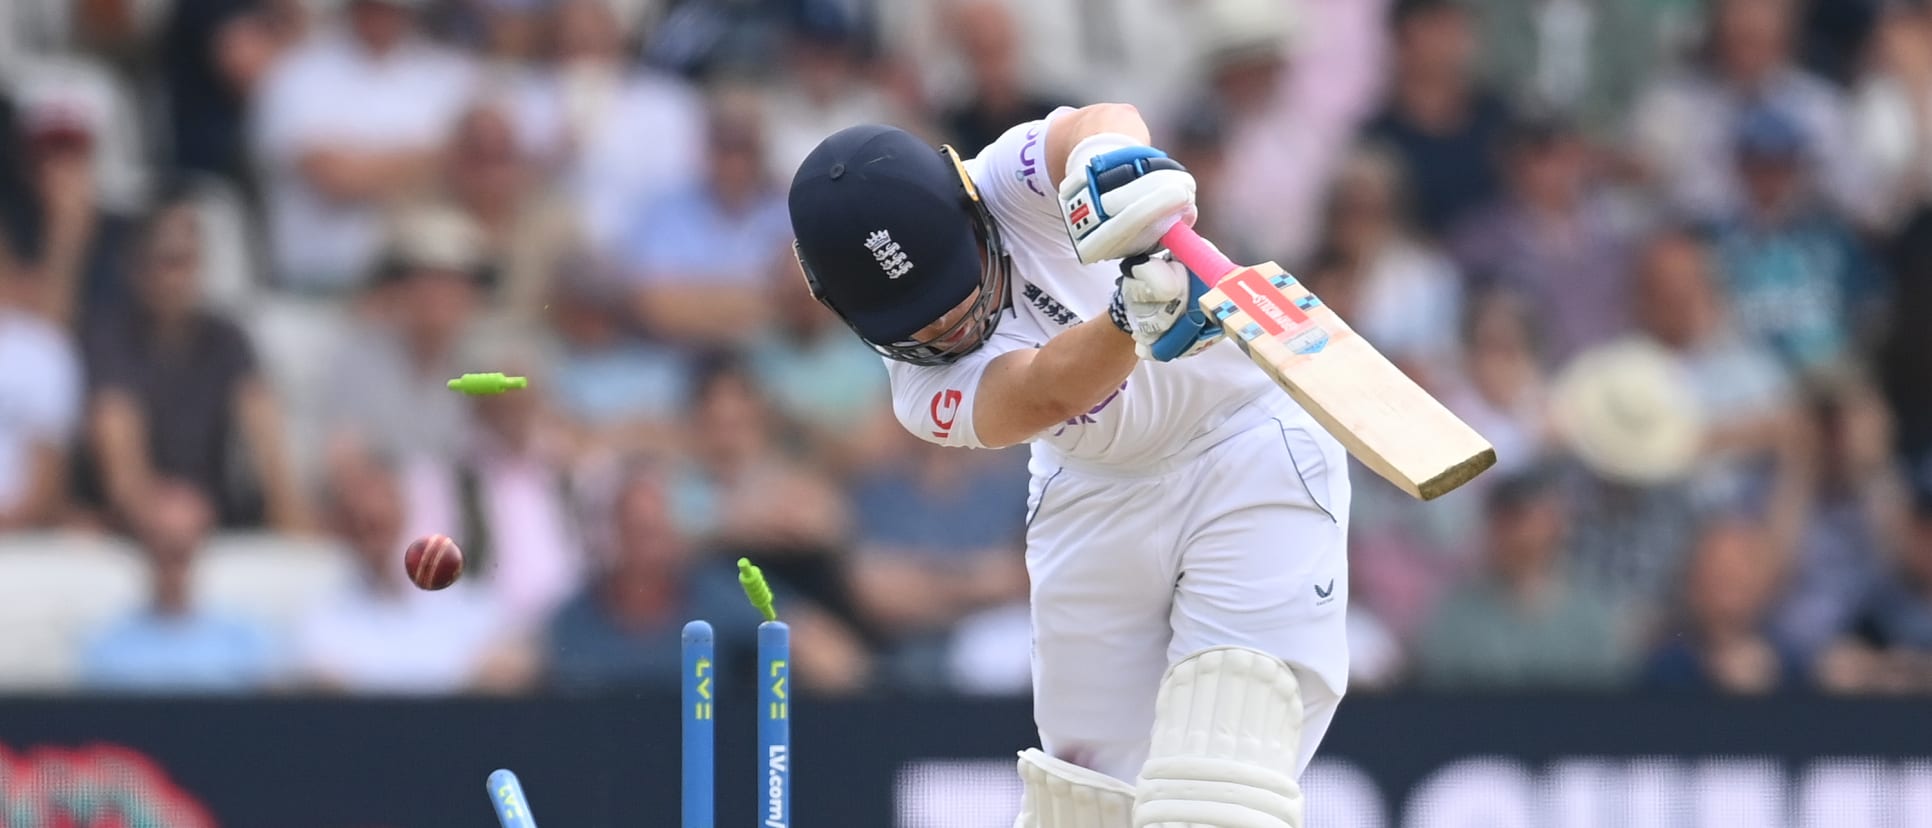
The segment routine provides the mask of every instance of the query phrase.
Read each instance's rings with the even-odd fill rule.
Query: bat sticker
[[[1284,274],[1270,278],[1254,270],[1246,270],[1228,279],[1219,286],[1228,299],[1216,309],[1216,316],[1225,320],[1235,309],[1243,313],[1254,323],[1239,332],[1244,339],[1252,340],[1263,334],[1277,338],[1293,352],[1302,355],[1310,355],[1321,352],[1329,342],[1329,334],[1305,312],[1318,304],[1290,300],[1280,290],[1296,281]],[[1249,327],[1259,328],[1251,333]]]

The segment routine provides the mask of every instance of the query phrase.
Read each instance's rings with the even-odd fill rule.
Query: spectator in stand
[[[733,92],[714,97],[707,125],[703,179],[696,184],[648,205],[640,205],[627,242],[625,263],[636,282],[635,310],[648,332],[677,342],[696,344],[737,344],[747,342],[765,325],[770,312],[763,289],[764,275],[774,257],[784,254],[792,237],[782,191],[766,166],[765,126],[755,98]]]
[[[879,356],[854,337],[827,308],[812,299],[795,258],[787,252],[776,257],[767,269],[770,280],[766,289],[775,320],[758,336],[748,354],[748,363],[777,411],[799,429],[809,459],[822,469],[841,474],[869,464],[903,429],[891,420],[887,376]]]
[[[815,602],[846,619],[857,618],[847,586],[847,563],[841,552],[848,547],[852,517],[844,495],[821,470],[799,464],[782,448],[779,422],[743,360],[734,356],[707,357],[694,375],[687,422],[688,448],[684,464],[672,480],[671,493],[681,531],[709,555],[727,558],[748,555]]]
[[[144,133],[146,108],[131,77],[130,67],[114,65],[117,59],[73,48],[72,34],[60,33],[23,59],[9,62],[0,83],[28,111],[52,105],[59,116],[76,118],[84,123],[89,135],[89,156],[96,203],[104,212],[120,216],[136,216],[148,206],[150,191],[149,136]]]
[[[1727,293],[1743,335],[1771,347],[1793,372],[1808,378],[1825,379],[1871,352],[1876,308],[1885,291],[1885,279],[1851,227],[1814,194],[1815,136],[1807,134],[1803,124],[1768,106],[1747,110],[1736,129],[1734,166],[1744,189],[1744,201],[1719,224],[1717,243]]]
[[[1411,185],[1413,214],[1419,229],[1431,234],[1445,232],[1470,210],[1489,201],[1501,187],[1495,145],[1512,118],[1504,102],[1484,87],[1474,73],[1478,48],[1471,11],[1458,0],[1397,0],[1392,16],[1396,49],[1393,81],[1385,110],[1366,127],[1368,137],[1389,144],[1402,159]]]
[[[1625,680],[1630,654],[1626,634],[1609,605],[1574,580],[1566,564],[1567,505],[1548,474],[1531,470],[1498,483],[1488,491],[1486,552],[1482,572],[1450,593],[1437,607],[1415,648],[1420,682],[1441,689],[1612,688]]]
[[[19,300],[38,314],[70,329],[83,329],[85,318],[126,302],[128,289],[117,257],[133,233],[130,220],[106,203],[100,179],[99,140],[106,116],[100,110],[101,104],[83,90],[56,85],[21,99],[18,118],[24,191],[10,194],[0,216],[9,223],[11,255],[17,260]]]
[[[415,34],[415,17],[426,0],[348,0],[339,25],[325,25],[287,52],[263,82],[253,129],[253,149],[261,166],[275,284],[300,292],[342,296],[366,278],[382,249],[384,209],[429,187],[443,168],[438,160],[451,130],[472,97],[476,71],[464,57],[446,51]]]
[[[1872,66],[1855,88],[1853,121],[1856,143],[1848,151],[1864,156],[1871,165],[1871,179],[1883,197],[1878,205],[1885,230],[1895,229],[1932,196],[1932,5],[1921,2],[1886,3],[1869,45]]]
[[[1649,239],[1640,253],[1633,314],[1639,321],[1641,335],[1663,346],[1690,382],[1702,422],[1703,436],[1691,482],[1694,497],[1702,504],[1761,515],[1768,523],[1768,539],[1780,553],[1790,550],[1805,518],[1813,468],[1811,447],[1791,378],[1769,349],[1736,333],[1714,281],[1707,243],[1681,229],[1663,231]]]
[[[364,299],[364,312],[344,337],[330,364],[327,383],[356,391],[326,396],[323,418],[328,425],[331,444],[354,443],[383,454],[448,459],[459,451],[471,425],[471,411],[462,398],[446,389],[446,381],[467,371],[461,353],[477,334],[475,317],[486,266],[480,229],[464,215],[441,205],[420,205],[393,218],[386,247]]]
[[[661,478],[645,469],[628,469],[613,495],[608,531],[599,533],[601,556],[582,592],[568,601],[550,621],[544,650],[546,683],[558,689],[671,688],[679,681],[679,634],[684,622],[697,617],[711,621],[718,635],[719,653],[734,663],[751,640],[750,631],[755,625],[732,570],[722,561],[700,561],[677,531]],[[744,615],[746,623],[726,622]]]
[[[1608,340],[1626,329],[1631,258],[1644,221],[1639,207],[1593,179],[1589,149],[1582,135],[1566,121],[1542,117],[1521,119],[1511,130],[1501,148],[1506,187],[1504,194],[1457,226],[1449,245],[1460,265],[1477,283],[1522,294],[1547,335],[1545,358],[1559,364],[1582,348]]]
[[[615,490],[595,576],[552,620],[544,646],[546,684],[561,690],[645,689],[667,690],[678,685],[680,629],[690,618],[709,619],[717,635],[720,661],[735,673],[733,684],[756,670],[747,663],[753,653],[757,615],[746,603],[732,567],[726,560],[698,558],[678,532],[665,480],[649,467],[628,468]],[[811,604],[795,598],[781,578],[772,585],[794,637],[794,673],[800,686],[827,693],[854,690],[866,681],[867,657],[855,638]]]
[[[1028,87],[1019,62],[1018,25],[1008,7],[998,0],[965,0],[947,8],[956,45],[965,58],[972,81],[971,95],[942,116],[941,121],[962,157],[972,157],[1014,125],[1040,119],[1065,102]]]
[[[486,73],[494,76],[493,80],[521,81],[529,78],[542,58],[546,40],[550,35],[548,14],[551,0],[480,0],[472,5],[467,34],[480,54]]]
[[[288,42],[270,0],[175,0],[168,12],[160,38],[161,72],[166,90],[170,159],[177,169],[215,174],[236,185],[253,180],[253,171],[248,168],[247,124],[252,96]]]
[[[1820,655],[1851,622],[1860,602],[1887,573],[1886,552],[1899,548],[1910,509],[1910,492],[1891,453],[1892,422],[1882,402],[1870,388],[1857,383],[1813,395],[1806,414],[1817,456],[1815,504],[1805,514],[1791,567],[1790,583],[1797,585],[1784,599],[1777,613],[1777,630],[1806,660]]]
[[[1769,612],[1783,574],[1778,558],[1762,528],[1750,522],[1720,519],[1702,527],[1690,556],[1675,620],[1662,644],[1649,656],[1642,683],[1653,690],[1751,695],[1800,689],[1805,682],[1803,665],[1796,654],[1770,632]]]
[[[1410,194],[1400,161],[1377,146],[1358,147],[1335,174],[1317,261],[1301,272],[1310,289],[1406,372],[1435,392],[1446,392],[1461,369],[1458,321],[1462,304],[1461,280],[1452,262],[1416,232],[1406,209]],[[1350,525],[1364,582],[1374,582],[1364,597],[1388,624],[1402,632],[1411,628],[1452,573],[1468,569],[1473,551],[1462,537],[1474,526],[1472,505],[1479,501],[1465,497],[1425,505],[1379,480],[1358,464],[1351,472],[1356,485]]]
[[[152,566],[151,595],[147,606],[99,631],[87,645],[81,660],[84,685],[97,690],[179,693],[238,693],[264,690],[278,681],[283,671],[277,660],[277,648],[269,633],[252,622],[198,605],[192,589],[195,558],[214,525],[213,506],[196,486],[181,481],[160,480],[148,489],[132,522],[135,538]]]
[[[1371,483],[1358,487],[1351,526],[1352,604],[1358,602],[1397,632],[1420,629],[1445,589],[1477,570],[1487,549],[1482,531],[1487,519],[1483,509],[1491,487],[1547,464],[1557,453],[1548,417],[1546,383],[1539,366],[1538,330],[1525,303],[1515,294],[1495,292],[1477,295],[1468,308],[1458,349],[1461,361],[1439,398],[1488,439],[1497,450],[1498,466],[1464,485],[1454,496],[1422,504],[1391,487]],[[1370,480],[1365,470],[1358,470],[1357,480]]]
[[[937,659],[944,654],[950,630],[978,612],[1025,601],[1027,591],[1022,538],[1026,521],[1021,469],[1007,452],[961,459],[930,443],[900,441],[905,446],[898,461],[858,479],[852,490],[857,522],[857,553],[851,564],[856,597],[873,629],[884,632],[900,686],[945,678]]]
[[[492,264],[491,306],[507,323],[535,325],[558,268],[587,243],[574,209],[546,189],[505,108],[488,102],[469,108],[457,123],[448,156],[444,187],[449,205],[464,213],[479,230],[485,259]]]
[[[1273,256],[1248,243],[1244,234],[1235,229],[1249,223],[1223,209],[1216,209],[1208,194],[1222,192],[1237,179],[1237,174],[1246,175],[1250,170],[1232,168],[1229,143],[1233,118],[1225,107],[1211,100],[1197,102],[1174,127],[1173,134],[1163,142],[1163,148],[1195,178],[1198,199],[1202,199],[1203,207],[1193,226],[1204,238],[1213,239],[1217,247],[1234,261],[1267,261]],[[1298,249],[1291,256],[1284,245],[1278,261],[1299,262],[1306,252]],[[1304,248],[1315,241],[1312,237],[1297,245]]]
[[[1820,682],[1838,692],[1926,692],[1932,689],[1932,489],[1918,491],[1913,511],[1886,577],[1873,582],[1871,589],[1862,597],[1834,648],[1819,663]]]
[[[27,290],[0,262],[0,364],[7,367],[0,375],[0,534],[50,525],[61,517],[66,508],[69,453],[81,422],[82,378],[80,362],[72,339],[62,328],[29,309],[20,295]]]
[[[1665,347],[1646,337],[1629,337],[1583,351],[1556,376],[1551,389],[1552,427],[1568,457],[1574,460],[1562,481],[1570,498],[1571,561],[1586,590],[1609,601],[1642,632],[1648,632],[1665,600],[1707,506],[1694,500],[1690,483],[1703,441],[1699,406],[1690,375]]]
[[[1238,261],[1303,261],[1309,258],[1321,232],[1321,213],[1331,179],[1354,144],[1359,127],[1376,111],[1387,71],[1386,0],[1208,0],[1188,12],[1195,35],[1187,56],[1200,76],[1182,89],[1186,100],[1168,108],[1180,111],[1164,119],[1149,117],[1157,125],[1156,142],[1172,152],[1189,143],[1202,148],[1205,136],[1188,134],[1199,129],[1210,134],[1221,155],[1220,172],[1204,177],[1195,168],[1203,221],[1212,222],[1213,240]]]
[[[760,148],[767,168],[787,181],[820,139],[840,129],[863,123],[889,123],[930,133],[921,113],[902,110],[882,88],[866,58],[862,21],[847,10],[855,4],[807,0],[790,5],[796,12],[788,26],[774,83],[767,86],[763,104],[769,133]],[[961,148],[963,158],[973,151]]]
[[[383,458],[361,455],[338,455],[328,471],[329,525],[352,557],[358,575],[343,592],[323,600],[298,623],[295,652],[306,680],[320,689],[356,693],[445,694],[498,685],[508,680],[497,669],[505,663],[496,660],[512,639],[498,608],[473,581],[475,562],[465,562],[473,570],[455,585],[435,593],[422,592],[410,583],[399,561],[411,538],[405,529],[405,511],[410,502],[395,464]]]
[[[1854,215],[1870,216],[1876,203],[1860,153],[1838,149],[1852,146],[1843,95],[1824,80],[1797,66],[1792,53],[1797,0],[1714,0],[1708,4],[1707,41],[1702,55],[1688,70],[1663,77],[1641,96],[1631,119],[1633,153],[1651,182],[1677,210],[1702,221],[1734,213],[1745,200],[1744,188],[1732,159],[1736,124],[1752,105],[1769,106],[1798,123],[1809,138],[1807,150],[1819,170],[1819,183],[1834,205]]]
[[[587,256],[577,256],[565,261],[545,308],[559,351],[545,385],[554,395],[554,403],[576,437],[578,458],[613,452],[673,452],[680,444],[679,420],[686,406],[689,364],[677,348],[640,336],[628,322],[627,292],[620,281]]]
[[[598,252],[614,255],[625,246],[639,203],[650,203],[686,187],[703,164],[704,117],[701,99],[679,79],[639,66],[627,49],[632,34],[610,0],[559,0],[549,14],[555,47],[549,63],[517,88],[515,100],[520,133],[537,154],[553,165],[560,185],[583,224],[586,237]],[[639,142],[648,135],[648,152]]]
[[[1311,272],[1311,289],[1393,361],[1425,385],[1441,384],[1454,372],[1458,334],[1456,326],[1462,312],[1462,279],[1454,263],[1413,228],[1406,209],[1415,193],[1399,159],[1377,147],[1363,147],[1344,159],[1331,192],[1318,266]]]
[[[133,247],[128,279],[134,302],[90,327],[83,344],[89,382],[88,435],[81,479],[93,505],[107,508],[109,520],[138,520],[145,500],[162,479],[174,479],[194,487],[213,507],[220,527],[267,526],[280,531],[307,531],[311,518],[290,460],[281,410],[258,369],[250,337],[232,321],[200,306],[201,234],[193,202],[180,193],[165,196],[142,226]],[[245,463],[237,462],[235,449],[243,449]]]
[[[1554,452],[1554,439],[1548,420],[1546,383],[1541,368],[1544,361],[1544,328],[1541,319],[1520,295],[1507,290],[1479,293],[1470,303],[1464,321],[1462,348],[1464,363],[1456,382],[1443,396],[1443,402],[1486,437],[1497,449],[1499,470],[1525,470]],[[1472,483],[1481,484],[1482,476]]]
[[[513,393],[474,399],[474,427],[456,455],[448,460],[416,455],[404,473],[413,536],[439,530],[455,539],[464,550],[470,575],[500,606],[507,622],[519,629],[534,628],[579,586],[584,567],[581,538],[576,530],[569,459],[552,420],[545,415],[541,389],[529,388]],[[493,367],[512,374],[544,377],[550,374],[541,361],[524,355],[490,360]]]
[[[1481,27],[1483,74],[1508,93],[1510,98],[1558,111],[1577,121],[1595,143],[1609,143],[1618,140],[1626,114],[1655,71],[1669,64],[1668,29],[1671,23],[1671,2],[1608,0],[1469,0]]]

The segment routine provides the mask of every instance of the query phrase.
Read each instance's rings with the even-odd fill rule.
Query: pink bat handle
[[[1210,284],[1215,284],[1238,269],[1232,261],[1185,223],[1178,222],[1162,235],[1161,241],[1180,261],[1197,275]]]

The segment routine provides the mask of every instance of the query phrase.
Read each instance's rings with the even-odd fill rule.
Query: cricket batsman
[[[1015,126],[971,161],[888,126],[852,126],[825,139],[801,164],[788,193],[798,259],[813,295],[886,359],[897,417],[915,436],[945,446],[985,449],[1031,443],[1026,562],[1031,582],[1034,709],[1043,749],[1019,754],[1025,786],[1019,828],[1109,828],[1130,826],[1302,826],[1299,775],[1315,752],[1346,688],[1347,527],[1350,499],[1344,449],[1235,346],[1217,347],[1222,332],[1197,306],[1207,286],[1158,246],[1163,231],[1196,218],[1195,181],[1182,166],[1151,146],[1147,127],[1133,106],[1100,103]]]

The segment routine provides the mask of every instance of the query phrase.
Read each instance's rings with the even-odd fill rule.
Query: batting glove
[[[1110,311],[1115,324],[1135,339],[1137,355],[1143,359],[1166,362],[1198,354],[1220,340],[1223,327],[1200,309],[1200,298],[1210,289],[1205,283],[1173,258],[1170,252],[1163,250],[1156,255],[1137,255],[1121,261],[1121,273]]]
[[[1160,237],[1178,221],[1193,225],[1197,214],[1195,202],[1196,182],[1183,166],[1158,149],[1140,144],[1123,135],[1104,133],[1083,139],[1071,153],[1059,193],[1063,218],[1080,261],[1088,264],[1152,252],[1159,244]]]

